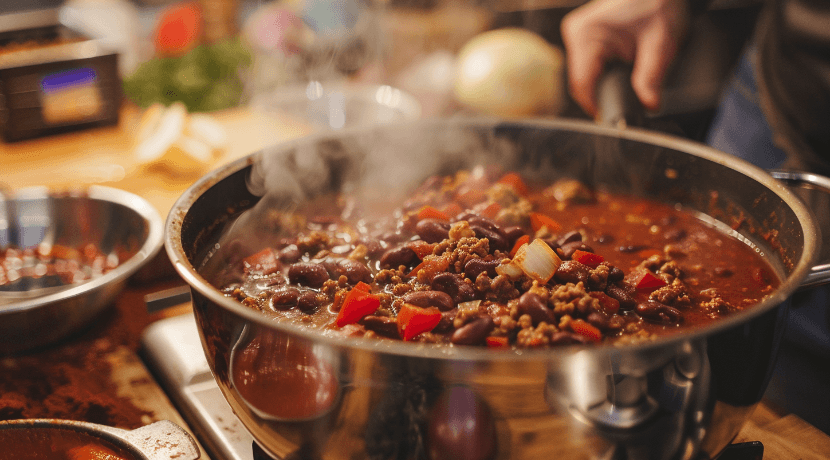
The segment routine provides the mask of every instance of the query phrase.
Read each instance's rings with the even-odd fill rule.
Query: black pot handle
[[[600,124],[624,129],[628,126],[642,126],[645,118],[645,111],[634,91],[631,82],[632,65],[616,61],[606,65],[605,69],[598,82],[596,91],[598,108],[596,121]]]

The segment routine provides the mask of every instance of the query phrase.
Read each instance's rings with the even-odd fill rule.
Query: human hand
[[[688,0],[594,0],[571,12],[563,18],[561,30],[566,52],[570,93],[576,102],[590,115],[595,116],[597,112],[596,87],[606,61],[617,60],[633,63],[631,83],[635,93],[645,108],[654,111],[660,109],[662,84],[668,69],[677,53],[682,39],[688,30],[690,19]]]

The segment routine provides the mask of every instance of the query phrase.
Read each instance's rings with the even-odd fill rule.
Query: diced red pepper
[[[519,237],[511,250],[509,254],[511,258],[515,257],[516,254],[520,247],[530,242],[530,236],[528,235],[521,235],[523,236]]]
[[[419,259],[423,259],[428,255],[432,254],[435,244],[433,243],[428,243],[422,240],[414,240],[406,245],[415,252]]]
[[[450,217],[443,212],[429,205],[424,205],[419,211],[417,215],[418,220],[421,220],[429,218],[445,221],[449,221]]]
[[[479,212],[481,215],[490,219],[495,219],[501,209],[502,209],[500,203],[492,202]]]
[[[508,337],[504,336],[487,336],[486,339],[486,343],[488,347],[498,348],[499,347],[505,347],[509,346],[509,341]]]
[[[422,308],[405,302],[397,314],[397,326],[400,337],[405,341],[409,341],[421,333],[430,331],[436,327],[441,320],[441,312],[435,307]]]
[[[433,256],[426,256],[423,261],[408,274],[409,277],[417,276],[420,270],[425,270],[429,279],[439,272],[447,270],[449,266],[449,260],[443,257]]]
[[[355,285],[353,289],[358,290],[365,291],[363,292],[370,293],[371,291],[371,286],[368,284],[362,281],[360,281]]]
[[[600,255],[593,253],[585,251],[579,250],[575,250],[571,258],[576,261],[582,264],[590,267],[595,268],[604,261],[604,257]]]
[[[528,187],[522,178],[518,174],[510,172],[506,174],[499,179],[498,182],[499,183],[511,186],[515,190],[518,195],[523,196],[527,195],[528,191]]]
[[[456,203],[449,203],[440,210],[444,213],[449,216],[456,216],[462,212],[463,208]]]
[[[570,322],[569,326],[572,331],[585,337],[595,342],[600,342],[602,339],[602,335],[600,330],[596,327],[582,320],[577,319]]]
[[[542,228],[546,226],[550,232],[555,232],[561,230],[561,225],[548,216],[540,213],[534,212],[529,213],[531,225],[534,231],[537,232]]]
[[[380,304],[379,297],[370,293],[366,288],[369,286],[361,282],[347,294],[335,321],[335,323],[339,328],[349,324],[355,323],[364,317],[373,313],[379,308]]]
[[[259,252],[247,257],[243,261],[243,269],[245,273],[253,273],[265,275],[272,274],[279,270],[280,267],[280,263],[273,249],[271,248],[265,248]]]
[[[620,307],[619,301],[609,296],[603,292],[599,291],[590,291],[589,295],[599,300],[599,301],[604,312],[610,314],[614,314],[618,312]]]
[[[462,207],[471,208],[476,204],[481,202],[486,198],[486,194],[484,190],[479,189],[475,188],[468,188],[456,196],[456,200]]]
[[[637,276],[634,283],[636,288],[642,290],[653,290],[661,287],[666,286],[666,282],[662,279],[656,276],[655,274],[648,270],[644,270],[641,274]]]

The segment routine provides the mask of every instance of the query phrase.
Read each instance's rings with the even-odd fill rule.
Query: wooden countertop
[[[143,196],[165,217],[177,198],[199,175],[183,175],[160,169],[142,168],[132,153],[142,109],[128,105],[122,111],[118,125],[75,132],[13,143],[0,143],[1,185],[14,189],[32,186],[45,185],[57,188],[68,188],[89,184],[99,184],[119,188]],[[211,114],[226,130],[228,137],[227,148],[202,173],[271,145],[310,133],[311,128],[299,121],[286,116],[256,112],[242,108],[215,112]]]
[[[83,333],[47,350],[0,359],[0,419],[36,416],[57,417],[71,414],[78,419],[132,428],[165,418],[187,426],[138,357],[140,334],[156,318],[146,312],[143,296],[184,283],[175,277],[142,285],[132,284],[118,299],[114,307]],[[0,183],[13,189],[37,185],[46,185],[62,188],[95,183],[121,188],[145,197],[164,217],[179,196],[196,178],[139,169],[131,154],[140,111],[128,106],[123,112],[119,125],[10,144],[0,144],[0,162],[3,166]],[[784,414],[762,403],[735,441],[761,441],[764,445],[764,460],[807,459],[829,458],[830,437],[791,414]],[[308,133],[310,129],[298,121],[279,116],[254,113],[243,108],[212,114],[227,129],[230,146],[212,167],[234,160],[264,147]],[[94,402],[73,401],[74,392],[84,385],[93,385],[85,392],[96,391]],[[62,376],[54,382],[33,385],[37,372]],[[35,375],[24,374],[23,369]]]

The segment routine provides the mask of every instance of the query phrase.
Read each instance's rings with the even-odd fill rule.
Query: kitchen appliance
[[[768,173],[727,155],[692,142],[638,129],[618,130],[575,121],[438,120],[324,134],[281,145],[218,169],[193,185],[174,207],[167,221],[167,251],[175,267],[192,288],[195,317],[207,360],[223,395],[262,448],[274,457],[334,458],[412,455],[434,448],[426,434],[436,427],[434,401],[455,400],[461,409],[448,424],[461,423],[470,437],[459,440],[453,455],[477,443],[480,431],[494,434],[487,451],[465,452],[466,458],[707,458],[716,456],[729,444],[762,396],[773,365],[791,293],[803,285],[827,283],[828,269],[813,267],[820,235],[806,206]],[[426,347],[328,336],[274,322],[228,298],[209,284],[211,273],[201,268],[205,255],[226,243],[219,238],[237,213],[259,201],[245,185],[259,156],[289,167],[278,169],[285,184],[302,176],[302,164],[313,166],[317,181],[287,188],[308,197],[328,191],[330,186],[353,186],[352,179],[370,174],[376,187],[390,186],[375,195],[385,198],[421,181],[428,174],[485,163],[498,163],[538,178],[574,177],[593,186],[679,203],[751,246],[781,272],[783,284],[765,300],[751,309],[703,329],[634,346],[573,347],[495,354],[488,350]],[[256,378],[266,379],[270,392],[296,392],[297,399],[322,392],[336,395],[301,418],[258,408],[238,392],[240,356],[256,349],[262,358]],[[294,364],[306,371],[305,386],[287,385],[278,372]],[[260,236],[256,229],[237,235],[249,242]],[[298,199],[284,194],[276,202]]]
[[[83,128],[117,124],[121,99],[121,83],[117,68],[117,54],[101,45],[99,41],[82,35],[60,24],[58,14],[61,2],[57,0],[38,0],[33,2],[16,2],[0,6],[0,134],[7,141],[16,141]]]

